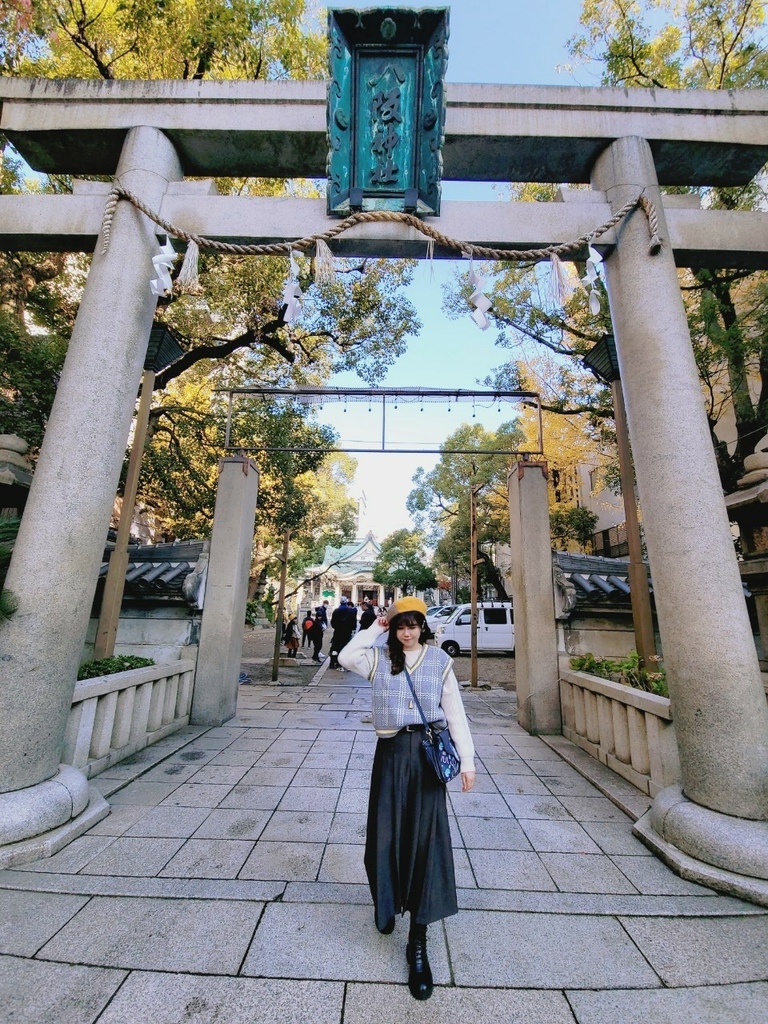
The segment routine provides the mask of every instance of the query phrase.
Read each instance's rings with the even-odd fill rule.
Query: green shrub
[[[261,604],[255,600],[249,600],[246,605],[245,618],[245,623],[252,626],[257,622],[258,618],[264,614]]]
[[[612,660],[590,653],[581,656],[570,658],[570,664],[572,668],[578,671],[582,671],[606,679],[612,679],[617,672],[618,668],[618,663]]]
[[[120,655],[86,662],[81,665],[77,677],[78,681],[116,673],[138,668],[153,666],[155,663],[153,659],[129,655]]]
[[[660,664],[661,658],[655,655],[648,659],[654,666],[655,671],[645,667],[641,668],[638,653],[633,650],[621,660],[613,660],[589,653],[570,659],[570,664],[573,669],[614,681],[664,697],[669,697],[669,693],[665,670]]]

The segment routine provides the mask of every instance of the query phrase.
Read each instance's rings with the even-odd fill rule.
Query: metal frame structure
[[[231,444],[233,405],[233,395],[251,395],[266,399],[287,398],[302,404],[323,406],[332,403],[368,403],[369,411],[374,403],[381,402],[381,446],[377,448],[337,447],[333,450],[355,454],[375,453],[396,454],[456,454],[513,456],[524,457],[543,454],[543,433],[540,394],[532,391],[480,390],[417,388],[275,388],[254,386],[221,390],[228,395],[228,404],[224,448],[228,451],[252,452],[265,451],[277,452],[320,451],[325,449],[306,447],[254,446]],[[479,400],[495,402],[518,400],[536,410],[537,447],[525,449],[450,449],[446,452],[432,448],[388,448],[386,437],[387,399],[433,403],[441,402],[448,405],[471,402],[475,407]]]

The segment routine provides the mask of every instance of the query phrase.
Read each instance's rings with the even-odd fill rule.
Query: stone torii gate
[[[442,233],[482,246],[526,248],[560,243],[592,231],[643,190],[657,206],[663,249],[651,257],[645,217],[636,211],[600,239],[664,650],[673,701],[685,792],[665,790],[655,800],[647,841],[744,877],[761,899],[768,899],[768,713],[676,275],[676,266],[768,267],[768,214],[699,210],[687,198],[662,197],[658,185],[739,185],[751,180],[768,158],[768,97],[762,92],[698,92],[550,87],[451,85],[447,100],[443,177],[447,179],[589,183],[591,191],[563,192],[559,203],[444,203],[439,222]],[[107,186],[78,183],[72,196],[0,196],[0,246],[21,250],[95,252],[7,583],[19,600],[19,611],[0,631],[0,818],[13,818],[18,836],[78,822],[84,781],[73,768],[59,774],[63,734],[156,301],[149,289],[150,258],[158,251],[155,225],[126,201],[118,205],[106,254],[98,240]],[[250,243],[283,240],[325,231],[332,223],[321,200],[219,197],[211,183],[184,182],[185,176],[324,176],[327,149],[325,84],[318,82],[291,83],[115,82],[7,80],[0,82],[1,127],[31,166],[39,171],[112,176],[168,221],[211,239]],[[355,226],[331,244],[336,254],[424,255],[424,241],[417,231],[396,222]],[[50,813],[49,788],[58,781],[71,796]]]

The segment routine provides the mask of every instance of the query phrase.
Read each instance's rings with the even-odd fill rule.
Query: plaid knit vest
[[[374,648],[374,666],[369,678],[372,684],[372,707],[374,728],[378,731],[397,730],[411,724],[422,724],[405,672],[392,675],[389,659],[382,648]],[[409,671],[417,695],[428,722],[446,721],[440,704],[444,679],[451,666],[451,658],[440,649],[424,645],[416,664]]]

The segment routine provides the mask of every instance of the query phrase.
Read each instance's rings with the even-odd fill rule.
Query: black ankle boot
[[[408,983],[411,995],[416,999],[422,1001],[430,998],[433,991],[433,978],[427,954],[427,925],[412,924],[409,936],[409,940],[406,950],[407,961],[410,967]]]

